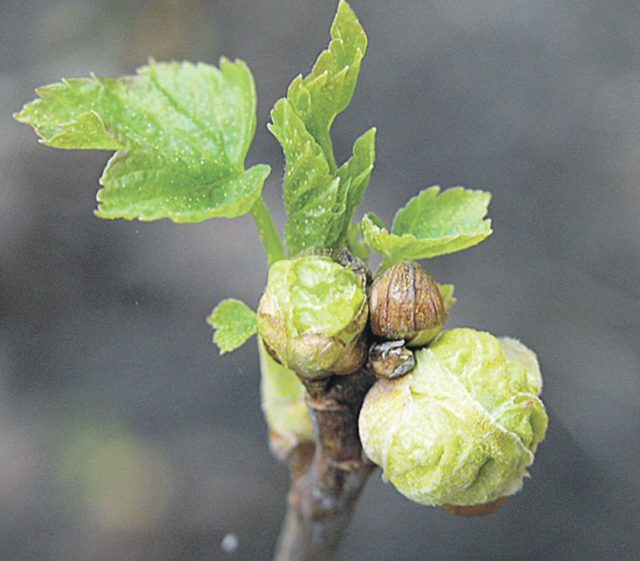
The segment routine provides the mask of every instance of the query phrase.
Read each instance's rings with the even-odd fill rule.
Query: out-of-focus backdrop
[[[0,7],[0,555],[1,561],[158,561],[269,560],[285,505],[288,472],[269,455],[259,404],[257,357],[254,344],[220,358],[204,319],[218,300],[232,295],[257,305],[267,268],[250,218],[193,225],[101,221],[93,216],[98,177],[108,154],[55,151],[38,145],[33,132],[10,119],[38,86],[71,76],[124,74],[153,58],[216,61],[220,55],[247,60],[255,75],[259,97],[257,138],[249,160],[271,163],[275,170],[266,187],[266,196],[282,226],[280,147],[264,128],[270,108],[297,73],[306,71],[327,41],[335,0],[1,0]],[[440,281],[456,283],[459,300],[451,322],[520,338],[539,353],[545,379],[544,397],[552,423],[523,491],[496,515],[470,521],[408,502],[375,474],[369,483],[343,549],[342,561],[434,560],[633,561],[640,550],[640,38],[640,4],[635,0],[352,1],[371,39],[355,101],[334,127],[338,154],[345,158],[355,137],[372,125],[379,127],[378,160],[365,205],[386,219],[416,191],[433,184],[491,190],[495,234],[477,248],[430,262],[428,268]]]

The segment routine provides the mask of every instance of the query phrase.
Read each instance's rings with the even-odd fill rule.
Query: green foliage
[[[133,75],[115,79],[97,77],[70,79],[38,89],[39,99],[25,106],[15,118],[32,126],[45,144],[56,148],[115,150],[100,179],[103,188],[98,192],[98,217],[149,220],[165,218],[189,224],[216,217],[232,218],[252,212],[271,264],[286,257],[280,237],[260,194],[271,169],[264,164],[245,169],[244,162],[256,129],[256,92],[251,72],[242,61],[231,62],[223,58],[219,68],[205,64],[152,62]],[[287,97],[277,101],[272,110],[269,128],[282,146],[286,162],[283,193],[287,216],[285,238],[292,256],[308,249],[349,247],[355,255],[367,259],[369,247],[385,256],[383,268],[403,259],[424,259],[464,249],[480,242],[491,233],[490,220],[484,219],[490,194],[456,188],[441,192],[437,186],[423,191],[398,212],[391,231],[371,212],[361,221],[363,244],[351,222],[366,193],[375,160],[375,127],[356,139],[351,156],[341,167],[336,164],[331,136],[332,122],[352,101],[368,39],[353,10],[341,0],[332,26],[329,47],[319,55],[309,75],[296,77],[288,88]]]
[[[281,144],[285,157],[284,199],[288,220],[285,230],[287,245],[293,255],[309,248],[333,248],[343,246],[354,210],[361,203],[368,185],[375,158],[375,129],[371,129],[356,141],[351,159],[339,168],[336,164],[330,132],[331,126],[337,115],[346,109],[352,99],[367,44],[366,34],[349,5],[341,0],[331,31],[331,41],[328,48],[320,54],[310,74],[306,77],[298,76],[289,87],[286,97],[276,102],[271,114],[269,129]]]
[[[219,69],[211,65],[184,63],[152,63],[139,69],[136,75],[116,79],[93,77],[68,80],[37,89],[39,99],[25,106],[16,117],[19,121],[33,126],[43,143],[56,148],[118,150],[109,162],[100,180],[103,188],[98,194],[99,205],[97,215],[103,218],[137,219],[146,221],[168,218],[176,222],[198,222],[215,217],[229,218],[247,214],[261,194],[262,187],[270,171],[268,166],[260,165],[244,170],[244,160],[254,136],[256,123],[256,98],[254,82],[248,67],[241,61],[231,62],[222,58]]]
[[[375,162],[375,142],[376,128],[371,128],[355,141],[351,158],[337,171],[340,179],[340,185],[346,195],[345,207],[341,222],[337,220],[339,235],[337,243],[338,248],[344,243],[355,211],[363,201],[365,193],[368,187],[370,178]]]
[[[330,132],[331,126],[336,116],[347,108],[354,94],[361,65],[367,46],[367,37],[354,12],[346,2],[340,1],[331,30],[331,41],[327,49],[319,55],[310,74],[306,77],[298,76],[289,87],[286,99],[322,150],[330,166],[332,173],[336,171],[336,166]]]
[[[234,299],[226,299],[219,303],[207,319],[208,323],[215,329],[214,342],[218,345],[221,355],[239,348],[257,331],[257,319],[256,314],[241,301]]]
[[[55,148],[115,151],[102,174],[96,214],[100,217],[196,223],[215,217],[234,218],[251,212],[266,251],[270,270],[258,315],[237,299],[222,300],[208,318],[221,354],[233,351],[259,331],[263,409],[269,425],[272,448],[283,460],[298,443],[322,437],[307,408],[304,381],[354,373],[364,367],[371,339],[366,267],[339,251],[302,252],[309,249],[348,250],[366,263],[371,248],[384,256],[382,270],[398,262],[431,258],[473,247],[493,232],[486,216],[491,194],[459,187],[441,191],[439,187],[426,188],[397,211],[391,230],[373,213],[366,214],[359,225],[351,222],[364,198],[374,165],[376,129],[372,127],[355,141],[350,158],[341,165],[336,162],[331,135],[332,123],[352,101],[368,39],[353,10],[341,0],[332,26],[329,47],[319,55],[309,75],[295,77],[284,98],[275,102],[268,127],[281,145],[286,164],[282,189],[287,216],[285,233],[290,259],[261,193],[271,169],[266,165],[244,166],[256,128],[256,93],[252,74],[244,62],[221,59],[219,68],[205,64],[152,62],[133,75],[119,78],[75,78],[37,89],[39,98],[25,106],[15,119],[32,126],[44,144]],[[431,505],[477,505],[517,492],[539,442],[544,438],[548,420],[539,395],[543,383],[536,355],[518,341],[460,328],[430,339],[443,328],[444,316],[423,338],[390,332],[386,342],[422,346],[402,378],[378,381],[368,393],[358,421],[365,454],[383,469],[385,478],[411,499]],[[405,290],[384,290],[384,299],[408,301],[407,317],[426,316],[434,310],[417,310],[415,277],[411,276]],[[453,285],[439,285],[447,313],[456,302]]]
[[[455,288],[453,284],[438,284],[443,299],[445,310],[448,314],[453,307],[457,302],[457,300],[454,294],[455,292]]]
[[[490,220],[485,218],[490,198],[490,193],[465,189],[458,187],[441,192],[439,187],[432,187],[422,191],[397,212],[391,232],[388,231],[382,220],[372,213],[368,213],[363,219],[361,224],[364,240],[370,247],[386,257],[385,264],[389,265],[402,260],[416,260],[434,257],[462,250],[478,244],[492,233]]]
[[[368,246],[361,240],[361,232],[359,224],[354,223],[349,225],[346,243],[347,247],[354,257],[361,259],[365,263],[369,261],[370,253]]]
[[[287,217],[285,232],[285,239],[292,254],[296,254],[305,249],[312,247],[331,247],[335,242],[330,236],[332,224],[338,214],[336,210],[340,179],[331,175],[329,165],[320,147],[313,139],[298,116],[284,99],[277,102],[272,111],[271,116],[273,123],[269,128],[282,145],[286,163],[283,193]]]

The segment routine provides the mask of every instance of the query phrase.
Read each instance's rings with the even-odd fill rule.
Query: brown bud
[[[370,293],[370,323],[374,335],[390,340],[405,339],[408,346],[420,346],[429,343],[442,330],[446,316],[445,306],[437,283],[415,262],[401,262],[388,269],[380,276],[374,280]]]
[[[391,379],[399,378],[412,370],[415,365],[415,358],[412,351],[406,348],[403,340],[379,343],[372,345],[369,351],[369,359],[368,366],[373,373],[380,377]]]

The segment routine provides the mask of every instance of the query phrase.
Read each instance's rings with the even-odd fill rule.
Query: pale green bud
[[[270,443],[275,454],[282,459],[286,458],[289,452],[303,441],[313,441],[314,437],[312,422],[305,401],[305,389],[295,373],[279,364],[269,356],[260,341],[259,346],[261,378],[261,404],[270,432]]]
[[[323,377],[335,372],[346,374],[357,370],[363,363],[366,357],[366,344],[361,339],[366,323],[368,311],[364,277],[337,263],[330,256],[318,255],[308,255],[293,259],[277,261],[270,269],[266,290],[261,299],[258,311],[258,331],[268,351],[283,365],[306,378]]]
[[[455,329],[444,333],[430,347],[415,352],[416,366],[408,375],[394,380],[379,380],[367,394],[359,419],[360,435],[366,455],[383,469],[384,475],[402,494],[419,503],[431,505],[477,505],[491,502],[520,490],[527,468],[533,461],[536,447],[544,438],[548,420],[543,404],[538,397],[542,383],[535,354],[514,339],[498,339],[488,333],[467,329]]]

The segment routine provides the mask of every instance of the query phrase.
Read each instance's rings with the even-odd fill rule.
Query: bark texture
[[[375,379],[363,369],[348,376],[332,376],[318,381],[303,381],[307,389],[307,404],[311,413],[316,433],[316,443],[303,443],[293,451],[289,458],[292,483],[288,498],[288,509],[276,550],[274,561],[331,561],[335,558],[339,544],[350,522],[355,504],[360,495],[368,477],[376,466],[364,456],[358,432],[358,416],[364,397]]]

